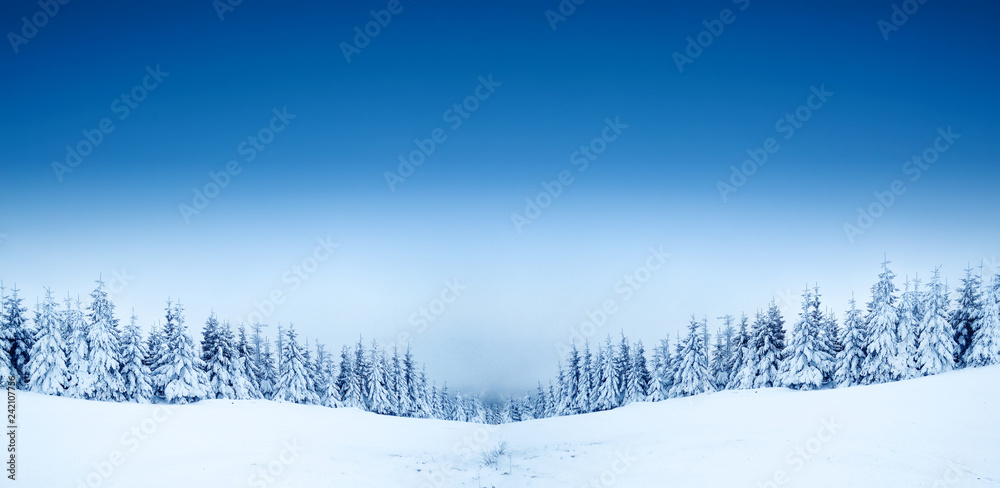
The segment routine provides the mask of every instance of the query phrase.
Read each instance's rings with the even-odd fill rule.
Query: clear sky
[[[120,319],[133,308],[145,327],[159,319],[167,297],[180,298],[196,331],[211,311],[233,322],[252,319],[255,309],[271,325],[294,323],[303,335],[338,349],[361,335],[388,343],[405,332],[432,376],[454,388],[490,393],[523,389],[554,375],[558,347],[609,299],[614,310],[590,338],[620,331],[650,344],[683,329],[691,313],[717,327],[722,313],[752,312],[787,294],[789,315],[805,283],[818,282],[825,302],[841,315],[853,291],[863,303],[885,253],[898,275],[928,274],[938,264],[953,283],[969,263],[1000,267],[998,73],[997,5],[986,2],[927,2],[903,20],[890,1],[583,2],[571,12],[558,2],[467,2],[411,1],[214,3],[203,0],[166,2],[68,2],[51,16],[35,1],[7,1],[0,9],[3,112],[0,166],[0,279],[17,285],[32,304],[48,285],[59,295],[88,293],[99,274],[111,282]],[[400,155],[423,164],[400,168]],[[859,218],[859,206],[877,215]]]

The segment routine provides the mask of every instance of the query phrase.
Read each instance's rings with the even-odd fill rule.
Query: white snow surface
[[[86,401],[18,392],[17,478],[21,486],[34,487],[414,487],[773,487],[1000,487],[1000,365],[886,384],[804,392],[776,388],[721,392],[659,402],[635,404],[612,411],[495,426],[381,416],[352,409],[336,409],[271,402],[214,400],[179,406],[138,405]],[[510,446],[496,467],[481,467],[480,451],[502,440]]]

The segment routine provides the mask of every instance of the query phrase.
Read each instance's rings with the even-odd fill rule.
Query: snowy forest
[[[674,347],[666,337],[648,355],[641,341],[631,343],[623,333],[619,342],[609,337],[593,351],[589,343],[573,344],[555,380],[522,397],[510,397],[502,404],[486,404],[474,395],[449,394],[446,384],[429,383],[424,368],[418,366],[408,346],[393,345],[390,352],[374,341],[342,347],[338,359],[320,343],[302,344],[293,326],[279,328],[274,343],[262,334],[263,324],[233,327],[211,315],[206,320],[198,343],[188,331],[181,303],[167,301],[163,326],[154,326],[144,337],[135,315],[121,328],[103,282],[98,280],[87,307],[67,297],[60,308],[49,289],[37,305],[32,322],[16,287],[9,296],[1,286],[2,310],[0,318],[0,373],[15,380],[17,388],[45,394],[102,401],[187,403],[207,399],[261,399],[333,407],[355,407],[379,414],[485,423],[499,423],[608,410],[637,402],[652,402],[721,390],[772,387],[818,389],[890,382],[963,368],[1000,363],[1000,275],[994,275],[990,283],[970,268],[958,287],[956,303],[936,269],[929,284],[906,280],[901,291],[886,260],[863,310],[852,299],[842,321],[821,303],[818,285],[803,291],[801,309],[789,331],[775,300],[751,319],[746,315],[720,317],[723,328],[710,337],[707,319],[691,319],[685,338],[678,335]]]

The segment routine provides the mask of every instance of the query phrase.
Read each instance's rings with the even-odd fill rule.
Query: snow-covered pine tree
[[[34,333],[29,327],[28,323],[27,310],[22,304],[23,299],[18,296],[19,292],[15,285],[10,296],[4,296],[2,302],[3,311],[0,317],[0,347],[4,347],[9,359],[12,372],[16,379],[16,388],[26,390],[30,373],[28,369],[28,363],[30,359],[30,351],[33,341]]]
[[[317,383],[315,373],[315,368],[311,353],[309,339],[306,337],[305,346],[300,349],[303,360],[303,364],[305,372],[306,384],[306,389],[308,393],[308,400],[304,403],[315,404],[319,403],[319,397],[317,391]]]
[[[89,344],[88,340],[89,328],[81,308],[81,303],[78,297],[68,320],[72,331],[68,345],[68,352],[67,367],[69,375],[66,391],[66,395],[75,398],[85,398],[86,392],[90,390],[93,379],[89,372],[87,357],[89,356]]]
[[[206,398],[207,394],[207,379],[194,342],[187,332],[183,316],[183,308],[178,300],[173,306],[169,314],[168,324],[163,330],[170,333],[164,339],[163,353],[153,374],[154,383],[163,385],[163,397],[169,403],[186,403],[193,402]]]
[[[260,361],[258,367],[260,368],[259,385],[261,396],[262,398],[271,400],[275,399],[276,394],[278,387],[278,378],[274,356],[271,351],[269,338],[264,338]]]
[[[842,340],[842,334],[839,328],[835,313],[827,308],[827,312],[822,316],[821,328],[824,346],[832,360],[830,365],[831,369],[825,373],[825,381],[829,382],[833,381],[837,365],[836,358],[844,348]]]
[[[403,393],[404,401],[401,407],[405,416],[414,417],[419,416],[421,399],[420,384],[420,379],[409,344],[408,344],[403,357],[404,395]]]
[[[984,306],[983,313],[978,329],[973,337],[972,345],[965,356],[967,365],[973,367],[1000,364],[1000,274],[993,274],[992,285],[983,291],[982,298]]]
[[[734,343],[730,369],[731,373],[731,378],[728,387],[730,389],[748,389],[753,387],[753,383],[754,373],[753,364],[750,360],[750,349],[752,342],[748,328],[748,317],[744,312],[741,316]]]
[[[263,398],[259,386],[259,373],[255,359],[255,352],[247,337],[245,327],[242,323],[238,329],[237,333],[236,352],[236,365],[237,373],[240,377],[240,383],[245,382],[246,386],[247,399],[254,399]]]
[[[423,418],[431,418],[433,413],[432,404],[432,396],[427,387],[426,365],[424,364],[421,369],[419,380],[417,402],[418,417]]]
[[[865,355],[865,346],[868,341],[866,334],[867,329],[861,311],[857,309],[855,300],[852,295],[849,309],[844,319],[843,348],[837,357],[837,369],[834,376],[834,380],[839,387],[846,387],[863,384],[863,366]]]
[[[708,352],[705,342],[705,333],[701,329],[703,325],[692,316],[688,329],[688,335],[684,343],[674,381],[672,396],[680,397],[715,391],[712,382],[711,372],[709,368]]]
[[[646,360],[644,346],[641,340],[638,341],[633,349],[633,370],[638,378],[638,391],[639,395],[637,401],[649,401],[650,389],[652,387],[653,379]]]
[[[88,371],[93,379],[89,389],[83,393],[86,398],[104,401],[121,401],[124,384],[121,376],[120,339],[117,322],[113,315],[114,305],[108,298],[104,282],[98,279],[96,289],[91,293],[92,301],[88,312],[89,325],[88,336],[89,352],[87,357]]]
[[[630,373],[632,361],[631,350],[627,339],[622,330],[620,344],[617,350],[618,354],[615,358],[615,368],[618,380],[617,402],[619,406],[624,404],[625,391],[627,384],[627,378]]]
[[[655,346],[652,352],[651,365],[651,380],[648,386],[648,396],[647,401],[652,402],[657,402],[665,399],[662,389],[662,385],[663,363],[660,350],[663,346]]]
[[[925,376],[953,370],[955,367],[958,347],[954,339],[955,335],[954,330],[948,320],[948,292],[946,286],[941,283],[939,269],[935,269],[926,297],[926,311],[924,319],[920,325],[919,340],[917,351],[917,364],[920,376]]]
[[[290,325],[286,332],[287,336],[282,343],[283,347],[281,353],[283,369],[279,368],[279,377],[274,400],[305,404],[312,403],[312,393],[309,389],[308,380],[308,372],[306,368],[306,362],[300,346],[297,342],[297,336],[295,332],[294,325]]]
[[[635,366],[635,358],[630,358],[624,379],[622,399],[622,406],[634,403],[645,401],[645,396],[642,390],[641,380],[638,371]],[[634,353],[634,346],[629,350]]]
[[[392,405],[389,397],[388,382],[387,360],[384,351],[379,349],[377,343],[373,340],[368,363],[366,384],[368,385],[367,397],[366,398],[368,410],[375,413],[386,415],[392,415]]]
[[[439,392],[439,400],[437,404],[437,413],[435,417],[436,418],[444,420],[451,420],[454,409],[453,401],[448,392],[447,383],[445,382]]]
[[[909,279],[905,279],[904,284],[904,291],[899,302],[899,322],[897,332],[899,339],[897,351],[898,356],[897,360],[901,365],[902,379],[914,378],[917,374],[917,333],[919,326],[915,316],[916,308],[916,293],[911,288]]]
[[[716,338],[716,343],[712,350],[710,365],[713,385],[717,390],[722,390],[726,389],[729,381],[729,375],[728,368],[730,359],[727,354],[727,349],[722,331],[717,331]]]
[[[360,336],[354,350],[355,357],[353,367],[355,381],[357,382],[356,388],[358,393],[358,408],[368,409],[369,382],[368,381],[370,373],[370,365],[366,358],[362,339]],[[355,388],[352,384],[351,389]]]
[[[899,340],[897,332],[899,319],[896,306],[897,298],[895,294],[897,290],[892,281],[895,275],[888,268],[889,261],[882,262],[882,270],[879,275],[879,280],[872,288],[872,299],[868,306],[868,315],[866,321],[868,342],[865,349],[866,357],[863,366],[864,380],[866,384],[881,383],[899,380],[903,375],[905,367],[899,360],[898,346]]]
[[[973,269],[970,267],[965,270],[965,276],[961,281],[961,286],[956,290],[958,295],[957,307],[951,314],[949,318],[954,331],[954,340],[957,346],[956,353],[956,366],[963,367],[966,363],[966,355],[980,326],[984,311],[982,295],[982,281],[980,276],[973,274]]]
[[[329,396],[330,392],[330,384],[332,380],[329,376],[329,358],[325,350],[325,346],[317,341],[316,344],[316,358],[310,363],[312,375],[315,383],[315,392],[316,400],[318,405],[327,406],[331,403]]]
[[[161,365],[167,362],[170,344],[170,339],[175,336],[177,324],[176,310],[174,305],[170,298],[168,298],[165,309],[165,321],[162,329],[158,334],[154,333],[150,335],[148,345],[149,365],[151,373],[151,384],[155,396],[161,397],[165,396],[164,389],[166,385],[166,377],[160,376],[157,372]],[[154,343],[158,338],[158,343]]]
[[[580,370],[577,400],[575,406],[575,410],[579,413],[587,413],[593,411],[593,401],[592,397],[594,392],[593,383],[593,360],[588,341],[586,341],[580,357]]]
[[[547,415],[546,409],[547,403],[546,394],[540,382],[538,382],[537,388],[537,392],[535,397],[535,401],[533,405],[533,418],[545,418]]]
[[[598,386],[595,411],[609,410],[619,406],[618,392],[620,391],[619,378],[617,370],[615,366],[616,354],[610,336],[608,336],[605,347],[602,352],[601,362],[598,366],[600,371],[600,382]]]
[[[578,349],[574,341],[571,348],[563,376],[561,401],[562,400],[560,415],[570,415],[579,413],[578,407],[580,404],[580,379],[581,375],[580,366],[580,358]]]
[[[752,388],[772,387],[780,384],[779,373],[781,363],[784,359],[785,351],[785,340],[784,321],[775,300],[772,300],[766,313],[758,313],[754,326],[754,341],[752,349],[753,380]]]
[[[669,336],[661,340],[660,351],[661,370],[660,377],[660,396],[664,399],[670,398],[670,393],[672,389],[674,376],[676,369],[675,362],[675,358],[671,351]]]
[[[545,415],[546,418],[551,417],[558,415],[557,408],[557,395],[556,390],[553,384],[550,379],[548,390],[548,395],[546,396]]]
[[[146,352],[140,329],[137,323],[137,318],[133,311],[130,317],[129,325],[125,328],[121,346],[122,350],[121,355],[121,374],[123,382],[123,399],[130,402],[147,403],[151,401],[153,394],[150,382],[150,372],[148,367],[144,362],[146,358]]]
[[[51,291],[45,288],[45,298],[38,308],[35,318],[36,338],[29,355],[30,359],[28,365],[30,390],[34,392],[51,395],[63,395],[68,378],[68,374],[66,366],[66,346],[63,340],[63,332]]]
[[[400,356],[398,350],[398,345],[394,343],[392,356],[387,373],[389,373],[390,399],[393,415],[404,416],[409,409],[405,395],[407,393],[406,382],[403,372],[403,368]]]
[[[782,385],[790,388],[807,390],[819,388],[823,383],[826,371],[832,370],[833,359],[829,354],[823,342],[821,326],[822,315],[818,312],[819,300],[808,287],[803,293],[802,309],[798,320],[793,328],[792,339],[787,351],[786,357],[782,364],[780,381]]]
[[[361,398],[359,381],[354,370],[354,362],[351,357],[351,352],[348,346],[343,346],[341,354],[341,359],[337,384],[344,407],[349,407],[360,408],[363,402]]]

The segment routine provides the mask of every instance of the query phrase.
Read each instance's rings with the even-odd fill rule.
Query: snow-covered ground
[[[366,487],[561,487],[604,486],[639,487],[965,487],[1000,486],[1000,367],[987,367],[890,384],[810,392],[771,389],[725,392],[630,406],[615,411],[494,426],[380,416],[351,409],[334,409],[259,401],[208,401],[178,407],[92,402],[18,392],[18,475],[20,486],[41,487]],[[481,468],[480,451],[502,441],[510,446],[496,467]]]

